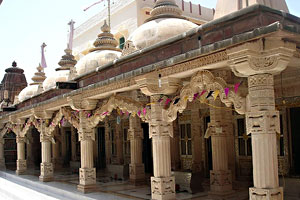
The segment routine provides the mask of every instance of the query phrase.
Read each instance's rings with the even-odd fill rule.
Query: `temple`
[[[132,0],[128,1],[120,0],[113,5],[111,17],[108,21],[104,12],[100,13],[75,29],[73,46],[69,44],[53,75],[44,74],[43,64],[38,65],[37,70],[28,86],[22,69],[17,67],[16,62],[8,69],[0,86],[1,109],[0,118],[0,177],[35,186],[36,190],[45,191],[63,199],[75,199],[74,194],[83,199],[152,199],[159,200],[182,199],[217,200],[224,199],[249,200],[290,200],[299,199],[300,153],[300,117],[300,78],[300,18],[290,14],[286,2],[282,0],[217,0],[216,10],[178,0]],[[48,182],[38,186],[37,182]]]

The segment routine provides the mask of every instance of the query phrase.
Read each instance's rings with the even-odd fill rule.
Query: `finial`
[[[43,71],[44,68],[43,68],[40,63],[39,66],[36,68],[38,72],[36,72],[32,78],[33,83],[29,84],[32,85],[42,85],[43,82],[46,78],[45,73]]]
[[[72,54],[72,50],[67,48],[67,49],[64,50],[65,54],[66,55],[63,55],[61,59],[58,63],[61,67],[57,68],[56,67],[56,71],[63,70],[69,70],[75,66],[77,62]]]
[[[17,64],[14,60],[12,64],[13,67],[17,67]]]
[[[90,48],[90,52],[96,51],[99,50],[107,50],[122,51],[118,48],[116,48],[118,44],[118,43],[114,37],[114,35],[110,33],[110,28],[108,24],[104,20],[104,24],[101,28],[101,29],[103,32],[99,34],[97,39],[95,40],[94,45],[95,47],[91,49]]]
[[[157,0],[155,5],[153,9],[150,14],[152,16],[145,21],[146,22],[161,18],[179,18],[184,19],[186,18],[182,16],[182,11],[178,6],[175,1],[176,0]]]
[[[75,22],[71,19],[71,21],[67,24],[70,25],[70,31],[69,38],[68,47],[67,48],[71,50],[72,50],[73,44],[73,40],[74,30],[74,26]]]

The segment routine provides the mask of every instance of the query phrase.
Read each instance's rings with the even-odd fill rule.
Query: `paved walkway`
[[[73,200],[117,200],[140,199],[151,199],[151,195],[150,186],[134,186],[128,183],[128,181],[116,181],[104,176],[97,174],[97,191],[92,193],[86,194],[77,191],[78,175],[67,172],[56,173],[54,177],[54,181],[45,183],[38,181],[38,176],[39,172],[35,171],[29,171],[27,175],[16,176],[14,171],[8,171],[4,172],[0,172],[0,199],[11,200],[33,200],[37,199],[38,200],[42,199],[49,200],[61,199],[66,200],[68,199]],[[193,199],[194,200],[211,200],[208,196],[207,192],[203,192],[194,194],[193,195],[186,192],[176,193],[176,199],[181,200]],[[247,189],[244,190],[236,191],[233,197],[229,198],[231,200],[239,200],[248,199],[247,194]]]

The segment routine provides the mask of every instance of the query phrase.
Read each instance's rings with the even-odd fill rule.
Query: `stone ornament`
[[[48,162],[45,162],[40,164],[41,174],[42,177],[53,177],[53,164]]]

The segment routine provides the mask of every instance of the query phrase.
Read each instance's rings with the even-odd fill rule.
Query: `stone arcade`
[[[69,49],[65,50],[55,76],[47,78],[39,65],[30,86],[26,87],[26,81],[19,79],[22,84],[13,90],[3,85],[7,79],[3,80],[1,87],[2,109],[1,117],[0,166],[10,168],[4,157],[11,158],[6,152],[4,146],[14,138],[17,145],[16,171],[18,175],[26,174],[31,166],[41,165],[39,180],[44,182],[55,181],[55,172],[67,168],[79,173],[77,189],[83,193],[97,190],[98,170],[115,179],[129,179],[130,184],[139,185],[151,183],[151,199],[176,199],[176,190],[184,189],[191,193],[207,191],[205,199],[244,199],[281,200],[292,194],[281,188],[279,175],[292,177],[300,174],[300,152],[296,147],[300,140],[295,130],[299,127],[294,120],[299,116],[299,73],[300,53],[299,49],[300,35],[300,19],[290,14],[284,1],[266,1],[265,5],[255,4],[259,1],[233,1],[238,5],[236,9],[229,11],[229,7],[221,9],[225,1],[219,0],[215,15],[216,19],[199,26],[187,20],[174,0],[157,0],[149,18],[127,38],[123,50],[117,48],[118,43],[107,24],[103,25],[92,49],[77,62]],[[243,198],[236,196],[239,189],[235,183],[245,182],[249,190]],[[6,71],[5,77],[10,76],[11,71],[17,71],[19,77],[23,77],[23,71],[14,65]],[[40,142],[40,155],[33,149],[38,149],[37,138]],[[204,182],[209,178],[208,193]],[[18,98],[13,97],[18,93]]]

